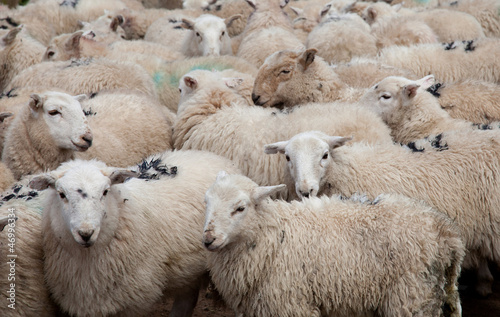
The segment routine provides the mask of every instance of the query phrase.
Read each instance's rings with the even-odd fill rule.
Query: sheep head
[[[298,93],[303,85],[303,74],[314,61],[317,50],[312,48],[301,51],[285,50],[274,53],[268,57],[260,68],[256,77],[252,95],[252,99],[255,105],[266,107],[287,107],[294,106],[296,102],[293,96],[300,99],[302,95]]]
[[[343,145],[353,138],[334,136],[330,136],[318,131],[310,131],[297,134],[288,141],[277,142],[265,146],[265,153],[270,154],[275,154],[280,153],[285,155],[289,172],[294,181],[296,194],[301,198],[315,197],[324,187],[326,183],[325,177],[328,167],[331,163],[332,152],[334,149]]]
[[[31,94],[29,105],[31,119],[38,124],[30,124],[29,129],[35,129],[39,125],[46,125],[48,131],[56,146],[61,149],[80,151],[85,151],[91,146],[93,138],[90,128],[81,106],[80,101],[87,97],[85,95],[71,96],[67,94],[52,91],[39,94]]]
[[[236,242],[242,233],[241,228],[245,221],[247,215],[256,213],[256,208],[262,201],[275,194],[285,189],[286,185],[268,186],[259,187],[255,182],[244,176],[238,175],[229,175],[222,170],[217,176],[215,183],[208,189],[205,196],[206,206],[206,215],[203,236],[203,242],[205,247],[210,251],[216,251],[233,242]]]
[[[35,176],[29,184],[33,189],[42,190],[49,188],[52,192],[51,207],[58,211],[50,215],[56,218],[50,220],[53,230],[62,235],[66,232],[70,233],[74,240],[83,247],[89,247],[94,245],[102,232],[104,236],[101,240],[104,244],[111,238],[118,224],[118,210],[115,205],[117,201],[109,197],[113,194],[113,185],[122,183],[130,177],[136,177],[138,173],[130,170],[111,168],[98,161],[90,161],[76,160],[61,164],[59,168],[51,172]]]
[[[56,37],[52,39],[43,56],[43,61],[55,61],[68,60],[72,58],[80,58],[80,40],[84,31],[78,31],[71,34],[64,34]]]

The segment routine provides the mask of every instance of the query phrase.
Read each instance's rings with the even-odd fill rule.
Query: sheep
[[[233,163],[211,153],[194,151],[164,152],[148,158],[132,170],[110,167],[99,161],[87,161],[77,160],[64,163],[57,170],[34,177],[29,185],[38,190],[48,188],[42,219],[43,250],[45,255],[44,266],[45,280],[54,300],[64,312],[74,316],[104,316],[113,315],[144,316],[163,295],[176,297],[170,316],[190,316],[196,303],[200,284],[207,274],[206,255],[200,242],[204,208],[203,195],[215,178],[218,171],[227,168],[233,172],[238,173]]]
[[[185,38],[190,31],[182,26],[182,20],[185,19],[194,18],[200,14],[196,14],[193,18],[188,12],[179,12],[171,13],[154,21],[147,30],[144,36],[144,40],[161,44],[166,46],[175,48],[176,50],[180,51],[182,47]]]
[[[377,60],[383,63],[410,70],[418,76],[422,77],[432,73],[436,77],[438,81],[451,82],[461,81],[469,79],[474,79],[488,81],[497,83],[500,82],[500,67],[496,61],[495,56],[500,56],[500,47],[498,39],[488,38],[484,38],[479,40],[469,41],[464,43],[458,42],[448,43],[444,45],[438,44],[420,44],[409,47],[399,46],[394,46],[385,48],[380,51]]]
[[[22,32],[23,26],[21,25],[7,32],[2,38],[0,42],[1,51],[0,52],[0,61],[3,66],[0,71],[0,91],[3,91],[12,79],[16,75],[25,69],[42,61],[43,53],[45,49],[42,44],[28,36]]]
[[[266,57],[275,52],[284,49],[304,48],[303,43],[297,38],[293,32],[293,28],[290,20],[283,10],[289,0],[246,0],[250,6],[255,9],[248,19],[247,24],[241,36],[241,43],[238,48],[236,56],[240,57],[245,59],[258,68],[263,64]],[[264,47],[262,43],[268,43]]]
[[[283,50],[270,55],[265,62],[260,68],[255,80],[252,98],[256,105],[264,107],[292,107],[298,104],[309,102],[329,102],[338,100],[351,102],[357,100],[364,92],[364,90],[359,90],[349,87],[339,79],[338,75],[328,65],[321,57],[316,56],[317,50],[313,48],[303,50]]]
[[[130,40],[144,39],[148,29],[152,23],[161,18],[171,13],[166,10],[155,8],[146,9],[142,10],[131,10],[127,8],[115,12],[114,20],[116,20],[125,32],[125,39]]]
[[[491,37],[500,37],[500,19],[498,13],[500,9],[500,4],[495,0],[461,0],[459,1],[454,1],[450,2],[446,8],[450,10],[455,10],[462,11],[468,13],[473,16],[478,20],[481,25],[486,36]]]
[[[217,0],[213,1],[203,8],[204,11],[225,19],[236,14],[240,14],[243,16],[241,18],[234,21],[228,28],[228,32],[230,37],[234,37],[242,33],[247,23],[247,19],[249,15],[253,12],[253,8],[247,4],[246,0]]]
[[[494,131],[458,130],[451,132],[446,132],[430,138],[421,145],[411,143],[405,147],[388,143],[371,145],[361,142],[354,143],[350,146],[343,146],[350,138],[329,136],[318,131],[300,134],[286,141],[265,145],[266,154],[283,153],[289,158],[288,168],[296,193],[300,197],[335,194],[350,195],[356,192],[366,193],[369,198],[375,198],[380,192],[401,194],[425,201],[440,211],[451,217],[461,230],[463,239],[469,252],[464,262],[464,269],[479,269],[476,290],[481,295],[490,294],[493,278],[488,269],[487,260],[500,264],[500,239],[499,233],[500,215],[498,209],[500,189],[497,180],[500,167],[498,133]]]
[[[140,161],[150,155],[172,149],[172,128],[175,115],[154,99],[146,95],[121,91],[100,92],[94,97],[82,102],[82,106],[87,114],[86,118],[93,135],[93,144],[86,152],[76,153],[75,157],[82,159],[89,159],[96,158],[110,166],[121,167],[127,167]]]
[[[3,195],[0,210],[0,256],[2,260],[0,267],[0,287],[5,305],[2,309],[2,316],[7,317],[32,316],[49,317],[57,316],[59,311],[55,303],[51,300],[49,292],[44,282],[43,264],[42,236],[41,231],[42,213],[41,202],[44,196],[44,192],[38,192],[33,190],[27,191],[25,195],[19,195],[22,186],[17,184],[8,193]]]
[[[30,86],[39,87],[57,87],[65,90],[69,93],[74,94],[94,93],[106,89],[110,90],[115,89],[128,89],[131,91],[138,91],[156,97],[157,95],[153,80],[143,68],[128,62],[117,62],[102,58],[95,59],[81,59],[69,61],[53,62],[43,62],[31,66],[14,77],[6,89],[9,90],[13,88]]]
[[[191,90],[196,90],[178,107],[177,118],[173,130],[174,149],[187,149],[208,150],[233,160],[245,175],[262,185],[270,185],[282,182],[285,170],[280,158],[265,156],[261,149],[265,144],[289,137],[299,132],[314,128],[326,131],[340,131],[359,140],[364,139],[370,142],[392,142],[388,128],[376,115],[360,107],[354,107],[350,104],[331,103],[327,104],[308,104],[294,108],[288,112],[265,108],[249,106],[247,102],[231,88],[227,88],[228,82],[206,70],[204,76],[187,75],[183,77],[187,87],[191,84]],[[236,83],[233,79],[227,79],[232,86]]]
[[[2,162],[0,162],[0,192],[4,191],[15,182],[15,180],[11,170],[7,167],[7,165]],[[2,114],[0,114],[1,118]]]
[[[226,19],[222,19],[210,14],[204,14],[192,20],[186,18],[182,19],[182,27],[189,30],[184,38],[181,51],[186,57],[203,56],[233,55],[231,44],[227,29],[233,22],[241,17],[240,14],[232,16]]]
[[[6,133],[2,155],[2,162],[10,168],[16,180],[23,176],[57,168],[60,163],[72,159],[75,151],[85,151],[91,146],[93,137],[79,102],[81,95],[74,97],[67,94],[56,92],[48,92],[41,94],[33,94],[28,102],[19,112]]]
[[[363,315],[404,316],[439,316],[447,313],[451,316],[462,316],[457,284],[460,267],[465,251],[458,230],[451,220],[423,203],[394,195],[380,195],[375,201],[362,203],[354,199],[346,200],[339,197],[317,198],[291,203],[270,200],[268,196],[283,189],[284,185],[261,187],[246,177],[221,172],[205,196],[207,201],[203,243],[210,252],[207,258],[212,281],[227,303],[238,314],[248,316],[359,316]]]
[[[343,14],[341,15],[332,15],[325,19],[310,32],[307,38],[306,45],[307,48],[317,48],[318,52],[317,55],[322,57],[326,62],[330,63],[349,62],[354,57],[368,57],[375,56],[378,52],[376,38],[370,34],[370,28],[358,15],[352,14]]]
[[[360,103],[368,107],[376,113],[381,116],[382,120],[391,128],[391,134],[396,142],[405,143],[405,144],[415,140],[446,131],[460,129],[471,130],[474,126],[470,121],[452,118],[449,113],[442,109],[438,99],[434,98],[430,93],[425,90],[434,84],[434,77],[430,75],[421,79],[414,81],[401,77],[388,77],[374,86],[361,98]],[[471,112],[478,112],[476,109]]]

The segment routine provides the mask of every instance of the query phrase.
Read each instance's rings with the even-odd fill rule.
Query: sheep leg
[[[475,291],[481,296],[485,297],[492,294],[492,286],[494,278],[488,267],[488,261],[482,257],[480,260],[479,266],[477,270],[477,276],[476,274],[477,279],[475,287]]]
[[[188,317],[192,316],[195,306],[196,306],[199,294],[199,288],[195,288],[193,289],[188,289],[182,292],[175,296],[174,302],[169,317]]]

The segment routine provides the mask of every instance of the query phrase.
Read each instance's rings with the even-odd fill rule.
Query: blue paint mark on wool
[[[413,0],[416,2],[422,4],[426,4],[431,1],[429,0]]]
[[[163,83],[165,78],[165,73],[164,73],[160,71],[156,71],[153,75],[153,80],[156,87],[160,87]]]

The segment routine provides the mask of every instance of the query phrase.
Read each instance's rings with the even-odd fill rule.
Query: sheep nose
[[[215,236],[214,238],[210,231],[206,231],[203,243],[204,241],[204,245],[207,249],[215,240]]]
[[[253,92],[252,94],[252,99],[255,105],[259,105],[257,104],[258,100],[259,102],[260,96],[256,96]]]
[[[309,193],[308,192],[304,192],[300,191],[300,192],[302,196],[302,197],[307,198],[309,197]]]
[[[89,242],[90,239],[94,232],[94,230],[85,231],[81,230],[79,230],[78,233],[84,242]]]
[[[93,137],[91,133],[87,133],[81,137],[83,141],[85,141],[87,144],[89,148],[92,145]]]

